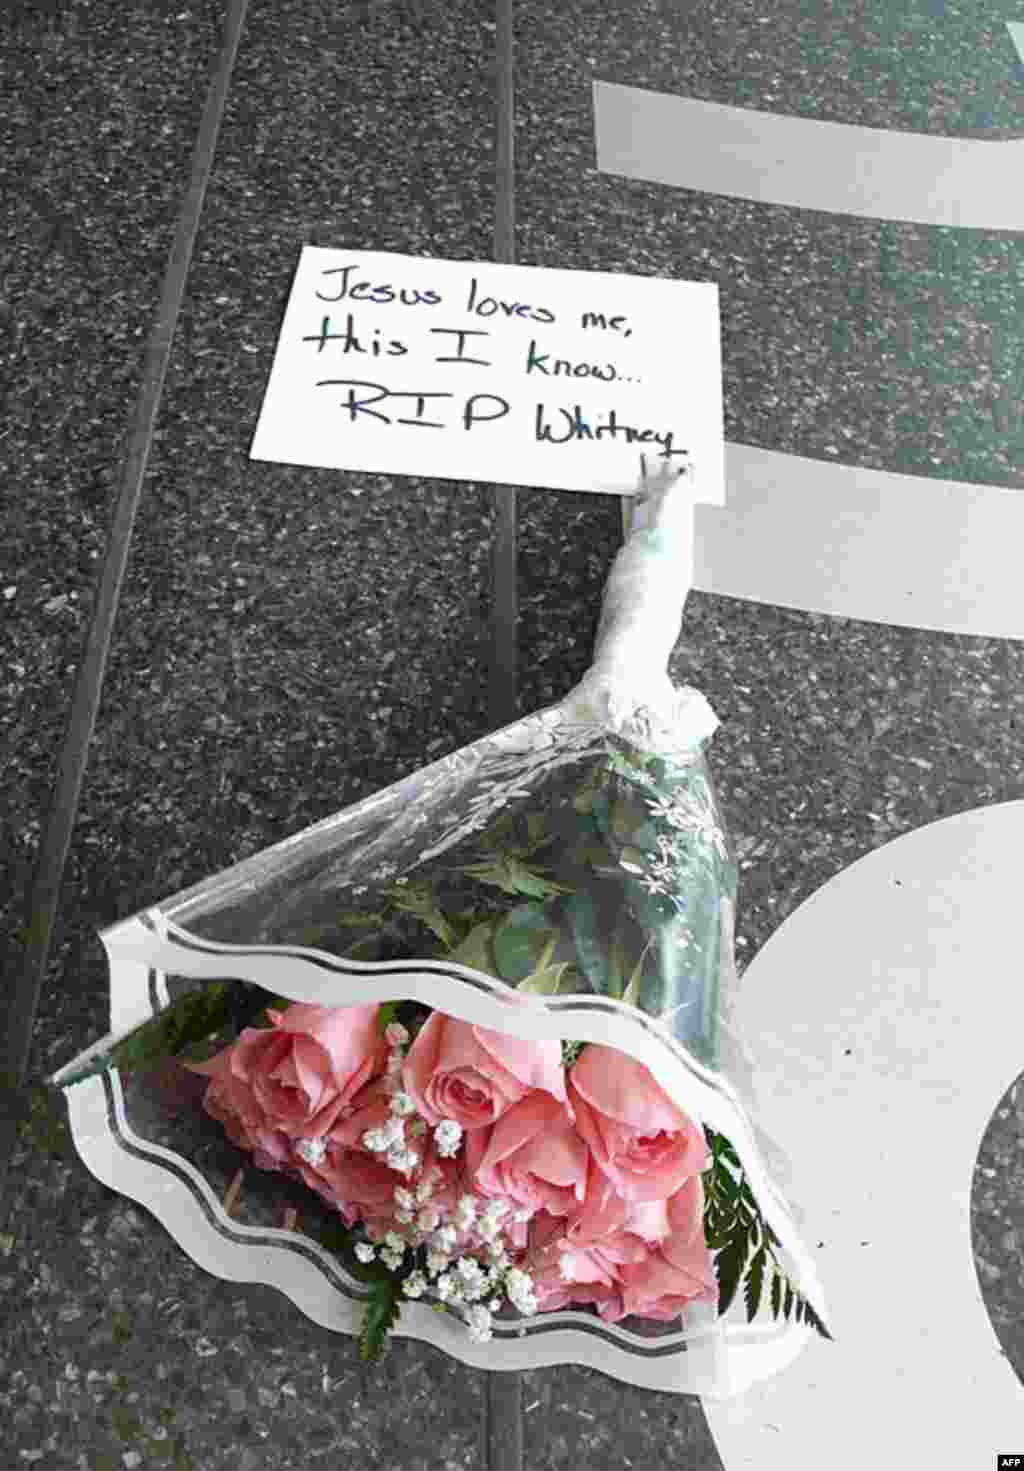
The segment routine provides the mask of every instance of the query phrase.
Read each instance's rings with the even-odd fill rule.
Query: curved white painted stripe
[[[800,208],[866,217],[984,230],[1024,231],[1024,193],[1013,183],[1024,176],[1024,139],[964,139],[851,125],[718,104],[594,80],[593,93],[598,171],[699,191]]]
[[[971,1250],[969,1202],[974,1162],[993,1108],[1024,1065],[1024,975],[1016,941],[1024,801],[963,813],[924,827],[872,852],[827,883],[782,924],[745,972],[739,1018],[758,1042],[764,1126],[785,1142],[806,1214],[805,1227],[828,1292],[834,1344],[815,1339],[786,1371],[727,1403],[707,1403],[706,1414],[726,1471],[863,1471],[864,1466],[993,1466],[997,1450],[1019,1452],[1024,1442],[1024,1389],[998,1346],[979,1290]]]
[[[880,623],[988,637],[1024,639],[1024,605],[1020,577],[1020,549],[1024,544],[1024,490],[900,474],[864,467],[840,465],[734,443],[726,443],[726,507],[696,505],[693,586],[705,592]]]

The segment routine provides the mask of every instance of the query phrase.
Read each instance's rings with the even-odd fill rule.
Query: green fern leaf
[[[731,1241],[715,1258],[715,1268],[719,1289],[719,1299],[718,1312],[721,1317],[729,1310],[736,1293],[747,1256],[747,1243],[745,1239],[737,1239]]]
[[[463,870],[466,875],[480,883],[494,886],[507,893],[541,899],[549,895],[563,894],[573,892],[566,885],[555,882],[531,870],[514,854],[504,852],[487,862],[468,866]]]
[[[475,925],[464,938],[445,958],[455,962],[491,975],[496,974],[496,963],[494,953],[494,936],[500,917]]]
[[[834,1341],[824,1324],[809,1303],[804,1302],[805,1315],[808,1321],[815,1329],[819,1335],[831,1341]]]
[[[377,1030],[382,1036],[386,1032],[387,1026],[398,1020],[398,1011],[400,1003],[395,1000],[379,1004],[377,1018]]]
[[[384,891],[392,902],[393,907],[416,918],[419,922],[432,931],[443,944],[450,947],[456,943],[456,936],[446,917],[437,907],[433,890],[429,882],[401,886],[392,886]]]
[[[778,1318],[781,1307],[783,1280],[776,1269],[773,1273],[771,1291],[771,1311],[774,1319]]]
[[[360,1357],[365,1361],[376,1362],[382,1357],[388,1332],[397,1322],[400,1315],[402,1296],[401,1281],[391,1278],[371,1285],[364,1309],[364,1315],[359,1338]]]
[[[761,1298],[763,1286],[764,1271],[766,1259],[766,1248],[762,1245],[754,1255],[750,1263],[744,1286],[744,1296],[748,1323],[752,1322],[757,1313]]]

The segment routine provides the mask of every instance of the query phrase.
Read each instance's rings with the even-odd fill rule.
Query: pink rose
[[[345,1118],[338,1121],[314,1143],[323,1146],[323,1155],[317,1160],[315,1148],[309,1148],[306,1156],[299,1151],[303,1141],[296,1141],[292,1162],[304,1181],[329,1204],[340,1211],[349,1226],[356,1221],[387,1217],[391,1221],[395,1212],[394,1190],[408,1184],[406,1177],[386,1164],[384,1155],[368,1150],[362,1141],[364,1132],[381,1127],[390,1117],[389,1097],[382,1084],[377,1082],[363,1089],[354,1101]]]
[[[665,1204],[670,1232],[641,1262],[624,1264],[621,1270],[623,1302],[627,1314],[663,1320],[675,1319],[691,1301],[718,1303],[718,1289],[712,1254],[705,1242],[703,1225],[704,1193],[701,1177],[697,1175],[688,1180]]]
[[[404,1061],[402,1077],[405,1090],[413,1097],[417,1112],[431,1125],[450,1118],[468,1132],[494,1122],[531,1091],[539,1088],[564,1103],[566,1094],[560,1042],[556,1039],[534,1042],[521,1040],[487,1028],[476,1026],[434,1012],[423,1026]]]
[[[542,1090],[533,1090],[503,1114],[490,1130],[473,1130],[465,1135],[465,1165],[472,1189],[483,1196],[502,1197],[532,1211],[542,1208],[554,1216],[565,1216],[582,1200],[586,1184],[588,1161],[587,1148],[577,1134],[564,1104]]]
[[[294,1003],[284,1013],[268,1009],[272,1027],[265,1029],[245,1028],[236,1042],[203,1064],[185,1064],[191,1071],[206,1075],[219,1085],[223,1104],[235,1108],[246,1094],[259,1111],[265,1126],[291,1136],[315,1136],[325,1132],[358,1091],[385,1066],[387,1045],[376,1029],[376,1006],[326,1007]]]
[[[310,1149],[304,1157],[297,1144],[292,1162],[306,1183],[342,1213],[349,1225],[358,1220],[365,1222],[378,1237],[391,1229],[408,1230],[408,1225],[395,1225],[397,1206],[394,1196],[396,1186],[414,1192],[419,1183],[428,1177],[433,1185],[429,1203],[441,1209],[446,1215],[454,1211],[459,1195],[466,1192],[457,1160],[439,1157],[435,1142],[428,1136],[405,1140],[420,1156],[420,1163],[409,1176],[388,1167],[385,1154],[369,1150],[363,1142],[364,1133],[381,1128],[391,1117],[389,1093],[381,1079],[363,1088],[344,1117],[338,1119],[321,1141],[326,1151],[318,1161]]]
[[[569,1074],[568,1096],[578,1129],[598,1165],[620,1196],[631,1202],[666,1200],[687,1180],[705,1169],[709,1154],[702,1129],[673,1104],[646,1067],[616,1049],[592,1043],[583,1050]]]
[[[221,1124],[229,1139],[239,1148],[251,1154],[255,1165],[263,1170],[285,1170],[290,1164],[290,1140],[269,1122],[247,1088],[232,1077],[222,1079],[212,1078],[206,1085],[203,1100],[203,1109]]]
[[[528,1250],[523,1265],[533,1279],[539,1312],[555,1311],[570,1305],[593,1303],[604,1321],[615,1322],[627,1313],[623,1297],[622,1278],[628,1264],[642,1262],[650,1248],[638,1237],[620,1230],[585,1243],[570,1238],[563,1221],[540,1211],[531,1221]]]
[[[670,1232],[665,1201],[627,1200],[620,1195],[610,1180],[591,1157],[584,1196],[572,1213],[567,1226],[567,1235],[578,1241],[597,1239],[619,1230],[634,1234],[649,1242],[659,1241]]]

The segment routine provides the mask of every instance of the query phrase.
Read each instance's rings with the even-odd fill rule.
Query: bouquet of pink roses
[[[816,1272],[779,1185],[786,1159],[757,1123],[755,1049],[736,1024],[733,934],[738,871],[702,748],[718,721],[698,690],[675,688],[665,670],[688,587],[692,506],[667,479],[648,487],[608,582],[592,669],[564,701],[458,750],[335,816],[101,933],[111,964],[111,1034],[59,1072],[79,1152],[100,1179],[148,1204],[206,1269],[233,1279],[272,1281],[321,1322],[359,1335],[366,1356],[377,1354],[390,1327],[438,1343],[467,1362],[510,1368],[583,1361],[649,1387],[725,1396],[789,1360],[812,1329],[827,1338]],[[732,1310],[741,1286],[745,1323]]]
[[[712,1159],[702,1131],[668,1098],[647,1069],[615,1048],[587,1045],[566,1069],[557,1040],[529,1043],[434,1012],[415,1031],[394,1020],[381,1033],[378,1007],[328,1008],[297,1004],[283,1013],[269,1008],[270,1030],[246,1029],[235,1043],[207,1063],[185,1065],[210,1078],[203,1106],[260,1168],[298,1177],[358,1232],[353,1247],[358,1261],[383,1263],[394,1289],[381,1299],[429,1297],[459,1309],[478,1342],[490,1339],[492,1316],[507,1303],[525,1315],[590,1302],[607,1322],[630,1315],[671,1321],[694,1299],[718,1303],[718,1287],[703,1225],[705,1202],[702,1175]],[[370,1353],[380,1318],[368,1313],[363,1347]]]

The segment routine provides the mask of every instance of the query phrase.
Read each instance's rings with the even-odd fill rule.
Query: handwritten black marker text
[[[451,392],[412,391],[396,392],[383,385],[361,380],[324,379],[315,386],[348,388],[348,395],[339,406],[348,411],[349,423],[364,417],[389,425],[394,424],[442,429],[449,427],[446,423],[425,417],[428,400],[455,398]],[[688,455],[687,449],[674,447],[674,432],[660,433],[653,429],[620,423],[615,408],[608,410],[604,422],[588,422],[593,416],[584,417],[582,407],[576,403],[571,410],[559,406],[554,412],[561,416],[563,433],[557,432],[544,404],[537,404],[535,414],[535,441],[557,444],[586,440],[623,439],[630,444],[658,443],[662,446],[662,459]],[[506,416],[511,406],[501,395],[473,394],[465,400],[460,416],[463,429],[469,432],[476,424],[493,422]],[[378,408],[389,400],[415,400],[416,417],[390,417]],[[491,410],[482,407],[486,402],[495,407]],[[369,390],[357,396],[356,390]]]

